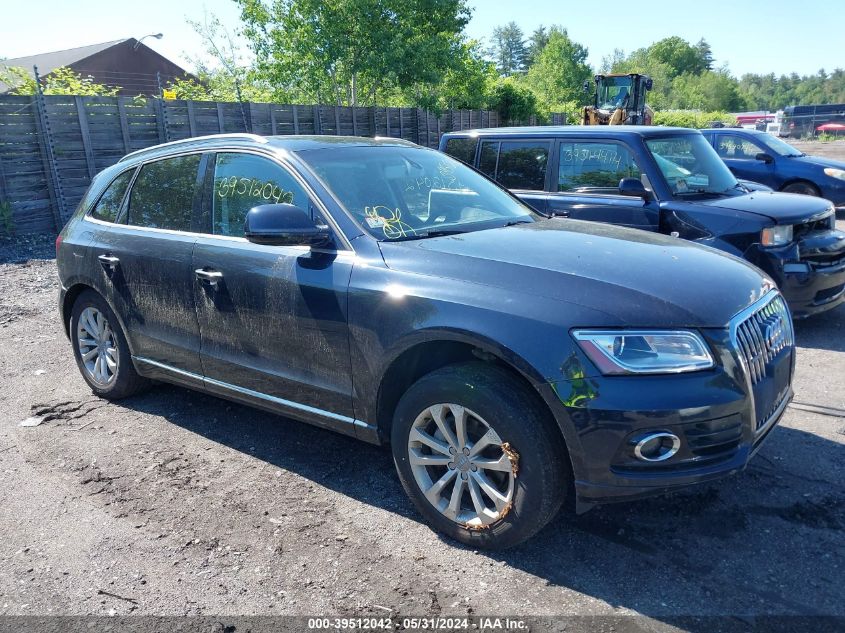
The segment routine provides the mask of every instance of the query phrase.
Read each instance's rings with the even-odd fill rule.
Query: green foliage
[[[509,124],[526,123],[530,117],[537,114],[537,107],[536,98],[532,92],[515,81],[511,78],[504,78],[495,83],[489,98],[489,107],[498,112],[501,121]]]
[[[61,67],[54,70],[42,78],[42,89],[44,94],[49,95],[111,96],[116,96],[120,90],[120,87],[96,83],[92,76],[83,76],[67,67]],[[7,67],[0,70],[0,80],[13,87],[9,94],[22,95],[31,95],[36,93],[36,81],[25,69],[13,67]]]
[[[482,109],[488,107],[488,93],[499,77],[493,64],[485,59],[481,44],[477,41],[471,40],[462,42],[452,62],[439,81],[431,83],[417,83],[403,90],[398,90],[381,103],[385,105],[411,105],[431,110],[438,113],[446,109]]]
[[[649,104],[656,109],[694,109],[740,111],[745,110],[777,110],[789,105],[824,103],[845,103],[845,70],[837,69],[829,74],[821,69],[816,75],[800,77],[796,74],[786,76],[746,74],[738,80],[730,75],[726,67],[716,68],[710,45],[703,39],[693,46],[679,37],[668,37],[647,47],[635,50],[629,55],[618,49],[610,56],[603,58],[601,72],[638,72],[650,75],[654,81],[654,89],[648,96]]]
[[[820,134],[814,139],[819,141],[826,142],[839,141],[845,143],[845,134],[841,134],[825,132]]]
[[[581,102],[584,97],[582,84],[593,76],[592,70],[586,63],[588,52],[587,48],[570,39],[566,29],[553,25],[548,32],[548,42],[540,52],[524,79],[524,86],[533,92],[537,100],[538,111],[543,117],[547,117],[553,112],[562,112]]]
[[[505,77],[522,72],[527,68],[528,50],[522,30],[514,21],[505,25],[495,28],[491,37],[492,42],[489,52],[490,58],[494,62],[499,73]]]
[[[737,124],[736,118],[732,115],[722,111],[708,111],[710,112],[687,110],[663,110],[665,111],[655,111],[653,123],[656,125],[700,129],[709,127],[711,122],[719,121],[723,123],[727,126],[733,126]]]
[[[0,202],[0,235],[10,236],[14,234],[16,229],[14,221],[11,203],[7,201]]]
[[[273,86],[280,87],[295,100],[350,105],[375,104],[380,96],[410,89],[417,84],[429,85],[438,83],[453,65],[462,45],[462,30],[469,20],[470,11],[463,0],[276,0],[271,5],[258,0],[236,0],[240,6],[244,37],[255,56],[260,76]]]
[[[535,29],[530,38],[527,47],[526,67],[530,67],[535,62],[543,48],[548,44],[549,38],[549,34],[544,26],[542,25]]]

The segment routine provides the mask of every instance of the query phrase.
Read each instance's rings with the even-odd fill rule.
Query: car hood
[[[807,221],[816,216],[823,215],[831,209],[831,203],[825,199],[806,195],[764,191],[755,191],[749,194],[737,196],[728,196],[715,199],[696,201],[696,204],[736,211],[751,213],[768,217],[777,224],[793,224]]]
[[[737,313],[764,295],[774,285],[761,272],[741,259],[676,238],[604,224],[561,219],[549,219],[534,223],[435,238],[380,244],[385,262],[391,269],[446,279],[466,281],[501,289],[502,302],[514,300],[515,296],[537,295],[584,307],[610,317],[602,325],[621,325],[647,327],[723,327]],[[591,323],[571,323],[575,325],[595,325]]]
[[[824,168],[829,167],[845,170],[845,162],[816,156],[794,156],[789,158],[800,163]]]

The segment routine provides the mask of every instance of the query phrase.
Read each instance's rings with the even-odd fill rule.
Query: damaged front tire
[[[490,364],[474,362],[446,367],[422,377],[402,396],[395,413],[391,440],[395,463],[403,486],[418,509],[435,529],[473,547],[503,548],[515,545],[531,537],[545,525],[559,510],[569,486],[568,456],[560,434],[534,394],[505,370]]]

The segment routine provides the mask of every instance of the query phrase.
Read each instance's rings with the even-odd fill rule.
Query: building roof
[[[125,41],[130,38],[125,38],[108,42],[63,50],[10,59],[2,60],[0,64],[9,67],[22,67],[33,76],[33,66],[37,66],[40,75],[45,75],[61,67],[68,66]]]

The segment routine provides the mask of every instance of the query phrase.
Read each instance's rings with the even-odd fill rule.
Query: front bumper
[[[746,257],[771,276],[787,301],[794,318],[799,319],[832,309],[845,302],[845,233],[836,229],[810,233],[800,238],[796,243],[780,248],[763,248],[755,245],[753,253],[747,253]]]
[[[767,364],[765,380],[753,386],[743,361],[733,348],[729,332],[721,330],[701,330],[718,360],[713,370],[676,375],[644,376],[599,376],[578,378],[548,384],[548,400],[567,440],[574,473],[578,510],[584,510],[594,504],[637,499],[731,475],[743,470],[779,421],[792,398],[791,380],[794,369],[794,346],[785,348]],[[636,439],[653,432],[668,432],[680,438],[680,447],[675,455],[663,462],[647,462],[637,458],[633,450]]]

